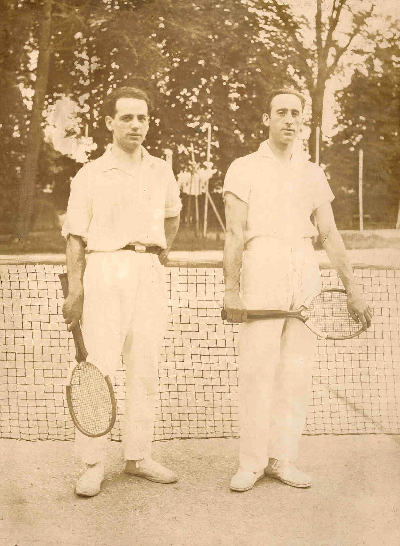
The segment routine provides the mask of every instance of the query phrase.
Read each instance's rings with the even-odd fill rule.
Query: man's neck
[[[279,161],[287,165],[290,161],[293,153],[293,142],[287,146],[277,145],[271,140],[268,140],[268,144],[270,148]]]
[[[119,160],[123,162],[128,163],[132,165],[141,164],[142,154],[141,146],[137,146],[133,151],[127,151],[120,147],[115,143],[113,143],[111,149],[112,154]]]

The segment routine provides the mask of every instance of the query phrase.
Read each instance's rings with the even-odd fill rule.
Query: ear
[[[110,116],[106,116],[105,118],[105,122],[106,126],[109,131],[113,131],[113,121],[114,121],[112,117]]]
[[[270,119],[268,114],[266,113],[264,113],[263,116],[263,124],[267,127],[269,127]]]

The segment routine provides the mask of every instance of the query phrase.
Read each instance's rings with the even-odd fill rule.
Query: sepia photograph
[[[399,546],[400,538],[400,6],[397,0],[0,0],[0,546]]]

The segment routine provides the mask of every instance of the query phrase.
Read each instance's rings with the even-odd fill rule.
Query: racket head
[[[307,307],[308,318],[305,322],[309,329],[322,338],[333,340],[351,339],[359,335],[364,329],[360,321],[355,321],[351,316],[346,305],[348,300],[346,291],[343,289],[323,289],[320,294],[313,299]]]
[[[111,381],[109,376],[104,376],[95,365],[86,361],[77,364],[72,371],[69,383],[66,388],[66,395],[68,407],[73,421],[77,429],[86,436],[93,437],[100,437],[110,432],[114,425],[116,420],[116,404],[115,397]]]

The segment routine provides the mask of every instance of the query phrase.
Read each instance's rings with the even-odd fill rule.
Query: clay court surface
[[[372,435],[303,436],[299,466],[313,476],[313,487],[308,490],[295,489],[268,478],[263,479],[248,493],[229,492],[229,481],[237,466],[238,439],[177,440],[154,443],[154,457],[179,472],[180,482],[170,485],[162,485],[123,475],[119,443],[112,441],[106,479],[100,494],[95,498],[81,499],[72,491],[81,467],[73,461],[73,442],[29,442],[3,439],[0,443],[1,466],[0,501],[0,545],[5,546],[261,546],[396,546],[400,543],[400,438],[396,436]]]

